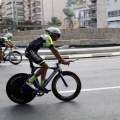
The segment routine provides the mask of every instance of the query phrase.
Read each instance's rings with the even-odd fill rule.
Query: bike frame
[[[7,57],[11,54],[9,53],[12,53],[12,48],[10,48],[10,50],[8,54],[4,56],[3,56],[6,62]]]
[[[62,70],[59,65],[61,63],[57,63],[56,66],[57,67],[48,67],[48,69],[53,69],[53,71],[50,75],[45,81],[45,82],[42,87],[43,88],[45,88],[47,85],[52,79],[52,78],[56,75],[57,71],[60,76],[62,80],[66,87],[68,87],[68,86],[64,79],[62,75]],[[31,73],[29,77],[31,77],[33,74],[34,76],[34,74],[36,70],[41,68],[42,67],[37,67],[33,66],[33,65],[32,61],[28,60],[30,61]],[[39,85],[39,81],[37,77],[35,80],[37,84],[38,87]]]

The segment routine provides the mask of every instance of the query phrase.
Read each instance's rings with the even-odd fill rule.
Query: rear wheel
[[[72,100],[78,96],[81,90],[81,82],[79,78],[75,73],[68,71],[63,71],[62,74],[62,78],[58,73],[58,76],[57,74],[53,80],[52,85],[52,90],[54,95],[59,99],[63,101],[68,101]],[[62,80],[63,78],[64,80],[64,81]]]
[[[13,64],[15,65],[19,64],[22,60],[22,54],[17,51],[12,51],[14,52],[11,52],[9,56],[9,61]]]
[[[6,92],[7,94],[10,99],[11,100],[16,103],[20,104],[24,104],[29,102],[33,100],[34,99],[36,95],[35,91],[25,84],[27,79],[29,75],[24,73],[20,73],[18,74],[17,74],[11,77],[8,82],[6,86]]]

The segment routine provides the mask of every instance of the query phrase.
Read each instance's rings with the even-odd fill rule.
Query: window
[[[108,12],[108,17],[115,17],[120,16],[120,10],[116,10],[118,11],[112,11]]]

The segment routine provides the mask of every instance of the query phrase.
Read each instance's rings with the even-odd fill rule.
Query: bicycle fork
[[[59,74],[65,86],[68,87],[68,86],[63,76],[62,72],[59,72]]]

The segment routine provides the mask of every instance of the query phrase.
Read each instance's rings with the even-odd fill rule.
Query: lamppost
[[[15,7],[17,6],[14,5],[15,3],[15,1],[13,0],[13,32],[14,31],[16,30],[15,25],[16,25],[15,16]]]
[[[54,9],[53,0],[52,1],[52,17],[54,17]]]

